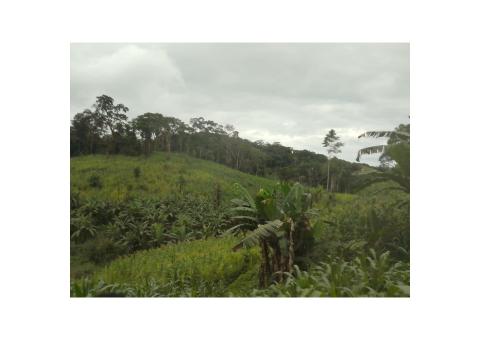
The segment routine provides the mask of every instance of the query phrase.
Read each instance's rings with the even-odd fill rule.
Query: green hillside
[[[140,197],[144,198],[153,197],[163,197],[179,190],[186,192],[202,194],[209,194],[219,186],[228,196],[231,192],[232,183],[238,182],[251,191],[254,191],[261,187],[268,187],[274,184],[274,180],[247,174],[213,162],[193,158],[184,154],[159,152],[147,158],[141,157],[95,155],[76,157],[72,158],[70,163],[71,177],[71,192],[83,199],[88,198],[94,198],[104,200],[121,201],[131,197]],[[135,168],[139,168],[138,177],[135,176]]]

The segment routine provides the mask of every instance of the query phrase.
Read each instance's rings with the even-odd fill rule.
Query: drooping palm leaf
[[[239,206],[230,209],[231,212],[245,212],[255,214],[257,213],[257,210],[253,208],[244,206]]]
[[[243,247],[251,247],[259,244],[261,240],[263,240],[271,236],[275,236],[279,229],[283,224],[283,222],[279,220],[273,220],[275,221],[270,221],[265,224],[257,225],[259,226],[243,239],[243,240],[233,247],[233,250],[236,251]]]
[[[367,137],[378,138],[396,136],[400,138],[401,139],[405,139],[410,138],[410,134],[406,132],[396,131],[368,131],[358,136],[358,138]]]
[[[248,206],[249,204],[248,202],[242,199],[235,198],[230,201],[237,206]]]
[[[377,145],[375,146],[367,147],[359,150],[357,154],[357,156],[356,161],[360,161],[360,157],[363,155],[375,154],[380,153],[384,153],[387,147],[387,145]]]
[[[241,229],[253,229],[251,228],[256,226],[250,223],[240,223],[242,224],[238,224],[233,227],[230,228],[225,231],[224,234],[225,236],[229,234],[232,234]]]
[[[255,202],[251,195],[250,194],[244,187],[237,183],[236,182],[233,186],[235,193],[248,203],[249,206],[253,208],[255,207]]]
[[[257,218],[255,217],[243,215],[239,216],[233,216],[232,219],[245,220],[251,221],[255,223],[256,221],[257,223]]]
[[[368,176],[361,176],[364,177],[362,182],[357,185],[357,191],[367,187],[375,183],[389,181],[393,181],[399,185],[398,189],[399,189],[409,194],[409,189],[410,183],[409,178],[391,172],[387,172],[371,171]]]

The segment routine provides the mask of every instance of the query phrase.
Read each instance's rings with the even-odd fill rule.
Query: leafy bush
[[[119,256],[127,253],[127,249],[119,243],[115,242],[111,239],[107,238],[103,235],[102,235],[92,240],[86,242],[84,246],[84,251],[86,256],[88,260],[96,264],[103,264],[108,262],[114,259]]]
[[[134,175],[135,178],[139,178],[141,174],[141,169],[139,167],[135,167],[133,171]]]
[[[94,237],[97,233],[97,228],[92,224],[90,215],[81,215],[78,217],[71,218],[71,240],[77,243],[85,242],[86,240]]]
[[[90,186],[90,187],[95,188],[102,188],[102,184],[100,176],[97,174],[93,174],[88,178],[88,182]]]
[[[314,220],[313,226],[316,242],[313,250],[309,255],[312,263],[321,261],[328,256],[337,256],[350,260],[371,247],[378,252],[389,251],[394,258],[404,261],[409,261],[409,246],[410,242],[409,213],[408,207],[398,207],[395,197],[391,195],[373,196],[369,194],[362,196],[352,197],[332,207],[323,201],[319,206],[322,218]]]
[[[371,248],[369,256],[358,257],[351,261],[345,261],[339,258],[334,259],[329,262],[322,263],[308,272],[301,271],[297,266],[293,274],[285,273],[286,279],[281,283],[277,283],[264,290],[256,290],[251,294],[255,296],[306,297],[353,297],[358,296],[381,297],[408,297],[410,293],[409,265],[401,262],[392,262],[387,251],[379,256]]]

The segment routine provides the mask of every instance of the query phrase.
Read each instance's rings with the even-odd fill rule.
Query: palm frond
[[[243,215],[241,216],[233,216],[232,219],[244,220],[248,220],[253,222],[257,222],[257,218],[255,217]]]
[[[249,212],[255,214],[256,214],[257,210],[249,207],[243,206],[239,206],[230,209],[231,212]]]
[[[239,249],[243,247],[251,247],[259,244],[261,240],[268,238],[270,236],[275,236],[280,227],[282,226],[283,222],[279,220],[273,220],[275,221],[270,221],[262,225],[258,225],[257,229],[254,230],[248,235],[243,240],[233,247],[233,251],[237,251]]]
[[[245,228],[250,228],[251,230],[252,224],[246,223],[240,223],[226,230],[223,235],[227,236],[225,235],[231,234],[235,232],[240,229]]]
[[[359,183],[356,187],[356,192],[378,182],[392,181],[398,184],[400,186],[395,190],[400,190],[406,193],[410,193],[410,186],[409,177],[400,176],[390,172],[379,172],[375,171],[371,172],[369,176],[361,176],[365,178],[364,179],[363,183]]]
[[[231,202],[237,206],[247,206],[250,204],[246,201],[241,199],[235,198],[230,200],[232,201]]]
[[[396,136],[397,136],[401,138],[409,138],[410,134],[406,132],[396,131],[368,131],[358,136],[358,138],[366,137],[377,138]]]
[[[357,162],[361,160],[360,159],[361,155],[372,154],[382,153],[386,150],[387,146],[388,145],[375,145],[377,146],[373,146],[360,149],[358,152],[356,160]]]
[[[237,194],[239,196],[247,202],[249,206],[253,208],[256,206],[254,200],[248,191],[244,187],[237,183],[236,182],[233,186],[234,190]]]

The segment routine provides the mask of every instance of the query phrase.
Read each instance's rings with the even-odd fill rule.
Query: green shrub
[[[88,179],[88,183],[90,187],[95,188],[101,189],[102,188],[102,184],[100,176],[97,174],[92,174]]]
[[[97,232],[97,228],[93,225],[91,219],[91,215],[79,215],[81,216],[71,218],[70,230],[71,236],[71,240],[77,243],[81,243],[96,236]]]
[[[134,175],[135,178],[139,178],[141,174],[141,169],[139,167],[135,167],[133,171]]]
[[[395,197],[391,195],[379,196],[369,195],[364,196],[350,197],[344,197],[334,206],[328,207],[328,203],[323,203],[318,206],[321,212],[322,219],[315,219],[313,225],[316,242],[314,250],[310,255],[312,262],[320,262],[328,256],[338,256],[350,260],[372,247],[378,252],[389,251],[393,257],[398,260],[409,262],[410,227],[409,220],[409,211],[407,206],[398,207]]]
[[[85,254],[88,259],[92,262],[96,264],[103,264],[108,262],[112,260],[121,255],[126,254],[127,248],[114,241],[102,235],[92,240],[88,241],[85,245]]]
[[[410,297],[410,285],[409,264],[391,261],[388,251],[378,256],[372,248],[367,256],[358,257],[351,261],[336,258],[316,266],[309,271],[301,271],[297,266],[293,274],[286,273],[285,282],[277,283],[264,290],[255,290],[251,295],[256,296],[287,297],[354,297],[358,296],[377,297]]]

